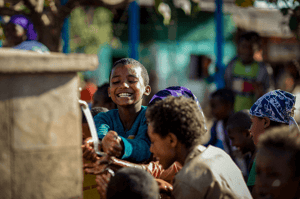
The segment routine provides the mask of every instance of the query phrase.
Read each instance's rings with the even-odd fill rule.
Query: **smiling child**
[[[249,174],[251,167],[253,163],[255,150],[256,148],[253,141],[251,136],[250,135],[249,130],[251,126],[251,120],[249,112],[249,110],[243,110],[233,114],[228,120],[226,128],[228,135],[231,140],[231,143],[233,147],[237,147],[238,150],[242,153],[244,160],[246,164],[247,172],[245,177],[247,178]]]
[[[125,58],[114,63],[110,76],[110,84],[108,89],[108,93],[112,100],[117,106],[118,109],[111,110],[106,113],[100,113],[94,117],[96,127],[99,139],[102,139],[101,149],[108,154],[116,157],[134,162],[142,162],[150,158],[151,154],[149,150],[150,146],[150,142],[147,133],[147,125],[145,115],[146,107],[142,106],[143,96],[150,94],[151,88],[149,85],[149,77],[146,69],[141,63],[133,59]]]
[[[147,109],[146,115],[148,122],[148,132],[151,142],[151,146],[150,150],[159,161],[163,168],[167,169],[176,161],[183,165],[182,169],[176,174],[173,186],[172,196],[176,199],[185,199],[204,198],[208,199],[219,198],[252,198],[246,186],[241,172],[232,160],[228,154],[221,149],[213,146],[205,147],[201,144],[203,137],[207,132],[205,125],[205,119],[203,114],[194,100],[182,96],[178,97],[169,96],[163,100],[158,101]]]

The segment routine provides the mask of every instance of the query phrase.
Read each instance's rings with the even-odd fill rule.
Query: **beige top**
[[[214,199],[228,198],[251,199],[252,197],[247,187],[241,172],[240,170],[227,153],[222,150],[213,146],[206,147],[199,145],[193,149],[186,159],[182,170],[175,176],[175,180],[173,186],[173,195],[175,199],[193,199],[197,198]]]

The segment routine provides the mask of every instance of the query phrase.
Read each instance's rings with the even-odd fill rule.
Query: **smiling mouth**
[[[116,95],[118,96],[116,97],[129,97],[133,95],[130,93],[121,93]]]

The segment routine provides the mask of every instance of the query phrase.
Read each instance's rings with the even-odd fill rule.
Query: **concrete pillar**
[[[77,71],[95,70],[98,65],[98,59],[96,55],[71,54],[67,55],[58,53],[46,54],[13,50],[0,49],[0,164],[0,199],[59,199],[80,198],[82,194],[82,182],[83,178],[81,144],[81,114],[78,102],[78,84]]]

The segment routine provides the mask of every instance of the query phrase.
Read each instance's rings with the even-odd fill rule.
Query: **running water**
[[[85,101],[81,100],[79,100],[79,102],[81,106],[83,112],[87,120],[92,137],[95,152],[99,155],[102,156],[106,155],[106,153],[99,151],[98,144],[99,146],[99,141],[98,136],[96,130],[95,124],[91,113],[87,103]]]

